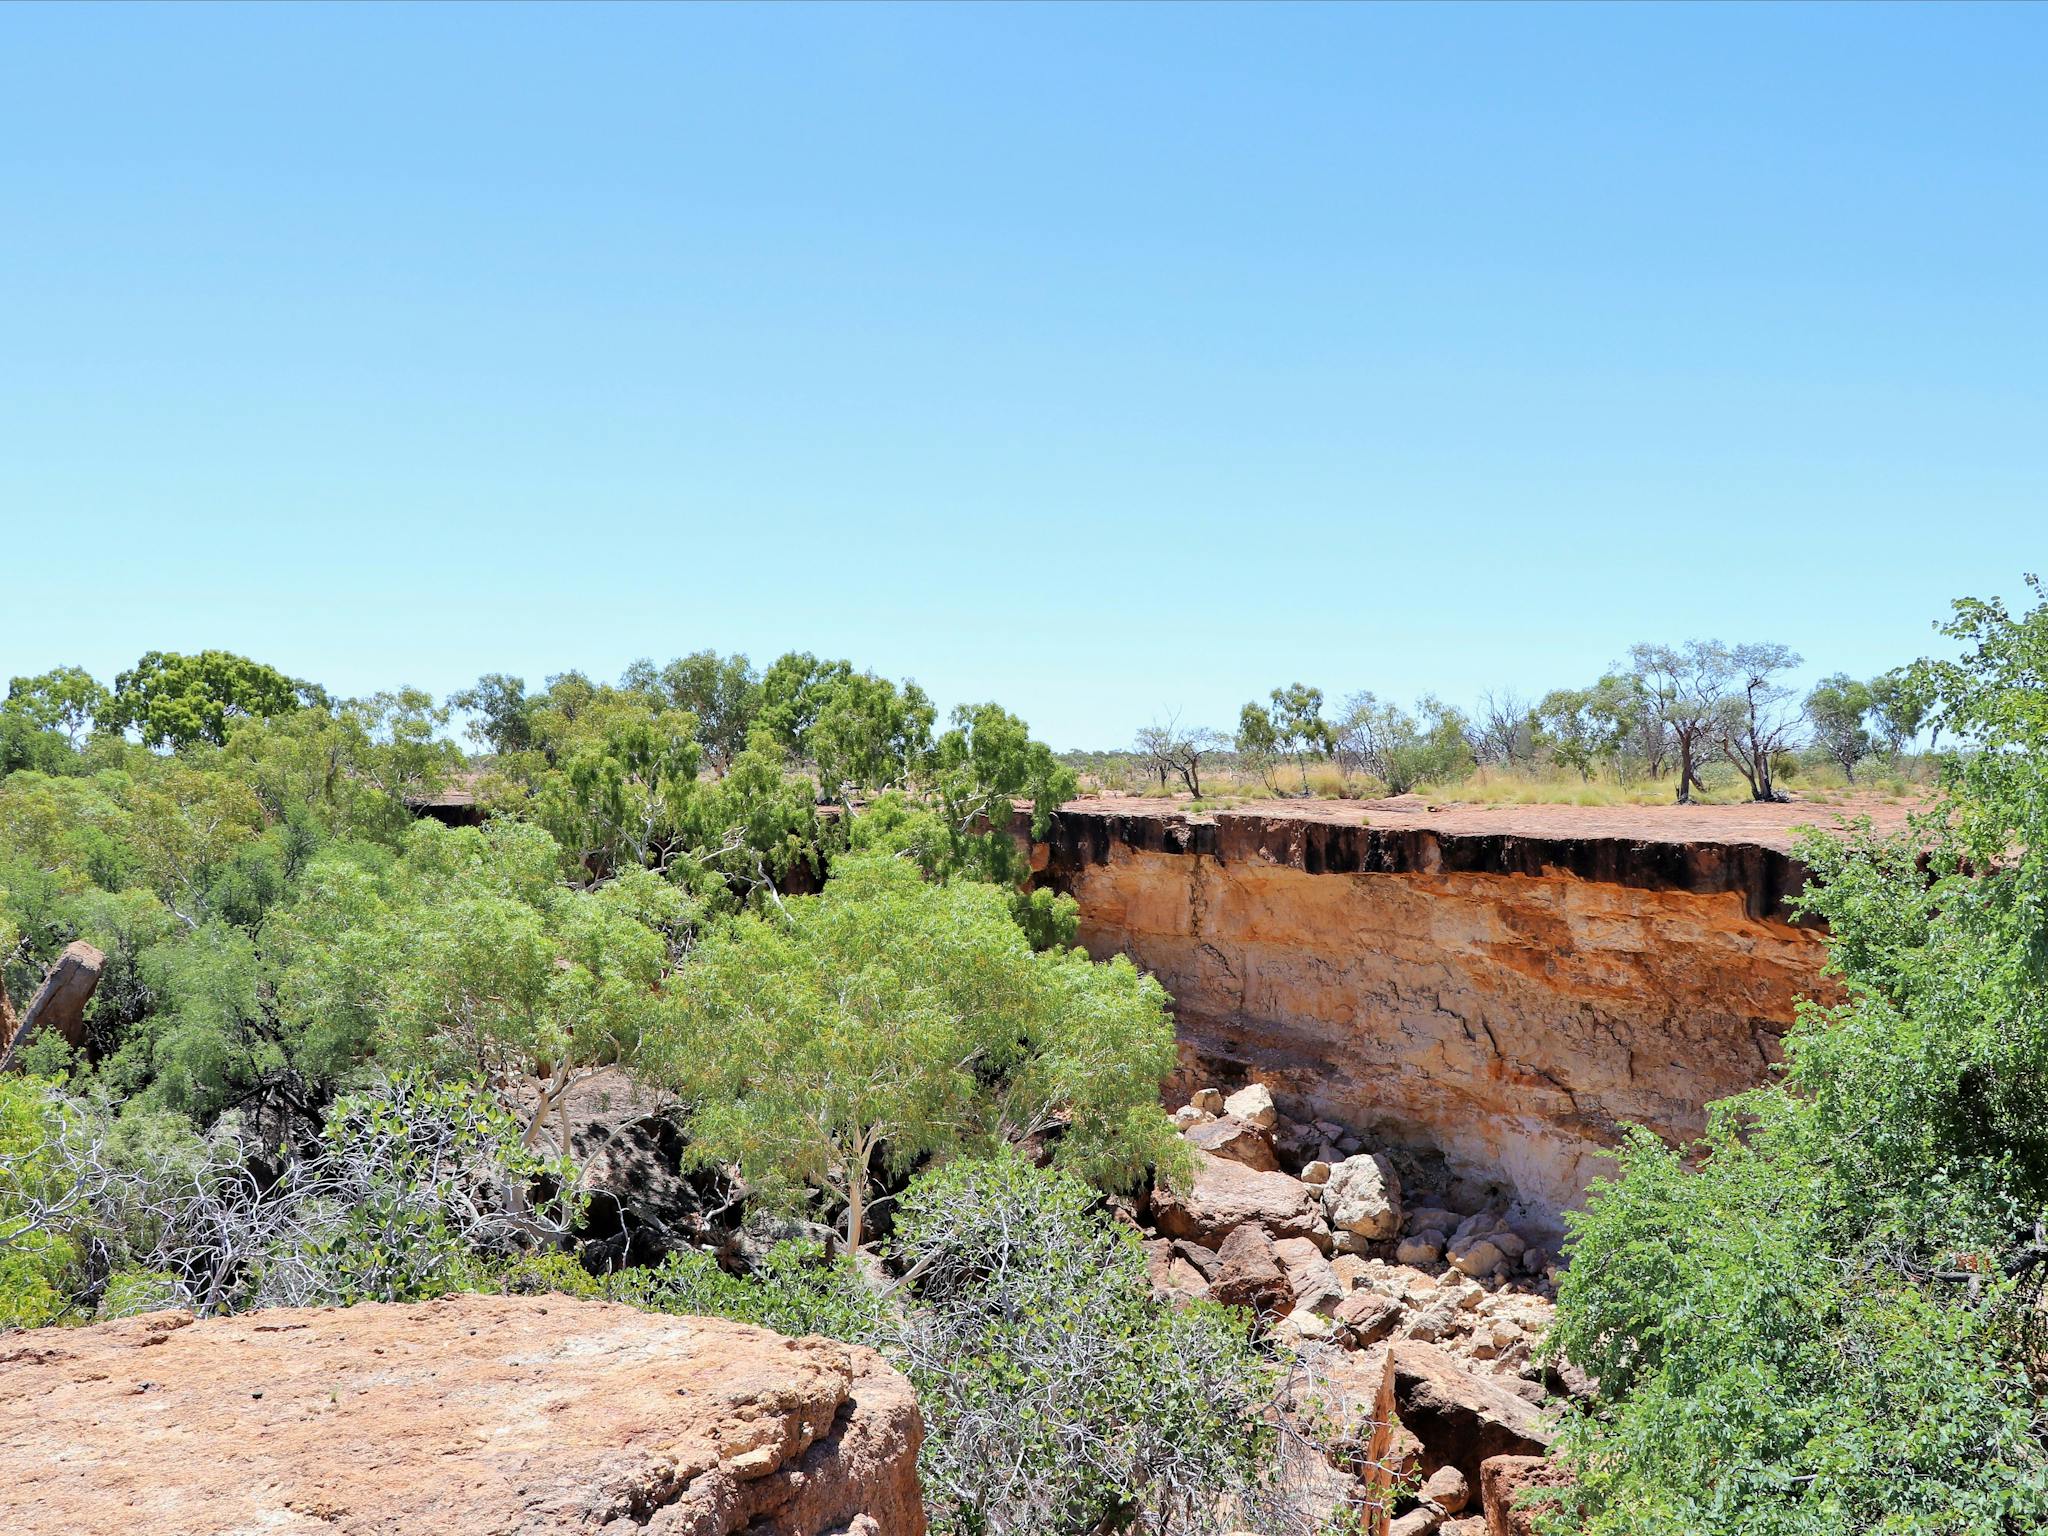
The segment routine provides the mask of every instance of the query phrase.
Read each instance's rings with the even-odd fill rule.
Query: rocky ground
[[[922,1428],[909,1385],[871,1352],[819,1339],[794,1340],[729,1322],[653,1315],[620,1305],[567,1299],[458,1296],[427,1304],[260,1312],[199,1322],[182,1312],[0,1339],[0,1530],[27,1536],[130,1536],[134,1533],[264,1532],[282,1536],[394,1536],[426,1531],[538,1536],[571,1530],[699,1536],[769,1531],[795,1536],[921,1536],[924,1526],[915,1471]]]
[[[1839,818],[1869,817],[1880,831],[1902,830],[1919,801],[1857,791],[1793,797],[1782,802],[1728,804],[1583,806],[1550,804],[1493,804],[1434,801],[1412,794],[1367,800],[1267,799],[1246,802],[1236,811],[1194,813],[1185,799],[1102,794],[1071,802],[1061,810],[1184,817],[1197,823],[1249,816],[1390,829],[1421,828],[1451,836],[1507,835],[1538,840],[1618,839],[1639,842],[1750,844],[1781,852],[1790,851],[1799,827],[1832,827]]]
[[[1329,1422],[1369,1425],[1371,1444],[1298,1473],[1328,1507],[1367,1505],[1390,1486],[1407,1490],[1394,1502],[1393,1536],[1487,1532],[1508,1536],[1532,1529],[1513,1495],[1555,1477],[1544,1459],[1559,1400],[1589,1383],[1540,1362],[1536,1351],[1553,1318],[1557,1271],[1549,1234],[1505,1208],[1477,1202],[1458,1180],[1425,1185],[1430,1169],[1413,1158],[1370,1150],[1341,1125],[1285,1121],[1266,1087],[1255,1084],[1228,1095],[1207,1087],[1174,1114],[1197,1158],[1195,1178],[1184,1194],[1161,1189],[1139,1210],[1153,1285],[1165,1298],[1205,1298],[1254,1309],[1301,1363],[1296,1407],[1317,1406]]]

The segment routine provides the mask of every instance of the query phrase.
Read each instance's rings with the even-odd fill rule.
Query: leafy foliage
[[[229,720],[242,717],[268,718],[299,708],[311,690],[268,666],[226,651],[208,650],[189,656],[173,652],[148,652],[132,668],[117,675],[107,719],[116,728],[135,728],[145,745],[180,747],[202,742],[217,746],[226,743]]]
[[[1683,1157],[1639,1133],[1575,1227],[1557,1339],[1565,1353],[1600,1378],[1602,1405],[1571,1428],[1565,1450],[1581,1478],[1577,1527],[1594,1536],[1701,1528],[1736,1533],[2004,1533],[2048,1522],[2048,1454],[2041,1429],[2040,1304],[2048,1269],[2048,1134],[2038,1108],[2048,1089],[2048,602],[2017,618],[1998,603],[1963,602],[1947,632],[1969,648],[1959,662],[1923,664],[1937,719],[1976,749],[1947,763],[1942,803],[1899,840],[1808,838],[1800,852],[1818,875],[1802,905],[1827,921],[1845,1002],[1803,1007],[1782,1083],[1717,1107],[1705,1144]]]
[[[1163,991],[1124,960],[1097,966],[1077,951],[1034,953],[999,891],[979,883],[933,886],[900,861],[872,857],[843,859],[821,896],[791,900],[782,912],[739,918],[709,936],[673,982],[673,1025],[649,1041],[643,1063],[690,1100],[693,1156],[736,1164],[749,1182],[767,1190],[820,1192],[842,1216],[849,1246],[862,1245],[880,1181],[935,1153],[995,1146],[1056,1133],[1058,1160],[1108,1187],[1124,1187],[1174,1156],[1179,1144],[1158,1106],[1158,1087],[1174,1059]]]

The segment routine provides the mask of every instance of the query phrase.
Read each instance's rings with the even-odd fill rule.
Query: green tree
[[[723,777],[746,746],[761,704],[762,683],[744,654],[721,657],[713,650],[704,650],[672,661],[662,668],[657,679],[668,706],[691,713],[697,723],[697,739],[714,771]]]
[[[821,794],[850,808],[855,794],[910,785],[923,772],[931,749],[931,732],[936,710],[916,683],[906,683],[902,688],[869,672],[838,677],[820,688],[816,715],[804,736],[810,756],[816,764]]]
[[[1647,708],[1677,752],[1679,773],[1675,800],[1689,804],[1694,790],[1706,791],[1696,766],[1702,753],[1712,741],[1728,709],[1733,666],[1727,648],[1718,641],[1693,640],[1682,645],[1636,644],[1630,653],[1633,675]]]
[[[6,703],[0,709],[26,720],[35,729],[61,733],[75,752],[90,727],[106,715],[110,699],[106,691],[84,668],[69,665],[32,677],[14,677],[10,682]]]
[[[300,708],[310,685],[297,683],[275,669],[229,652],[211,649],[192,655],[152,651],[117,677],[106,721],[117,728],[135,727],[144,745],[182,747],[201,741],[217,746],[226,742],[229,721],[239,717],[269,717]]]
[[[1241,712],[1238,736],[1239,751],[1255,758],[1291,757],[1300,772],[1302,793],[1308,793],[1307,762],[1311,755],[1329,757],[1335,748],[1336,732],[1322,717],[1323,695],[1320,689],[1296,683],[1270,691],[1270,708],[1251,704]]]
[[[1806,714],[1813,727],[1816,742],[1829,759],[1841,767],[1849,780],[1853,781],[1855,764],[1870,752],[1871,740],[1864,722],[1874,703],[1869,687],[1845,674],[1837,673],[1822,680],[1809,693],[1805,701]]]
[[[842,859],[821,896],[792,899],[782,912],[740,917],[708,936],[673,981],[671,1025],[649,1038],[642,1062],[689,1101],[693,1157],[737,1165],[750,1185],[787,1198],[811,1189],[839,1213],[849,1247],[864,1243],[881,1181],[934,1154],[1054,1136],[1060,1163],[1107,1187],[1129,1187],[1155,1165],[1175,1166],[1180,1146],[1158,1106],[1159,1085],[1175,1059],[1163,990],[1123,959],[1097,966],[1077,951],[1035,953],[1014,921],[1004,892],[971,881],[934,886],[900,861],[873,857]]]
[[[474,717],[468,727],[471,738],[501,756],[527,751],[535,746],[530,703],[523,678],[493,672],[480,677],[475,685],[449,696],[448,705],[470,713]]]
[[[762,677],[758,717],[793,760],[804,761],[811,757],[810,731],[832,685],[853,675],[853,668],[848,661],[823,661],[808,652],[790,652],[778,659]]]
[[[1926,721],[1932,702],[1923,674],[1914,668],[1896,668],[1872,679],[1867,686],[1871,697],[1870,716],[1886,754],[1895,758],[1917,737]]]
[[[1829,925],[1829,965],[1847,994],[1838,1005],[1803,1004],[1781,1083],[1715,1107],[1704,1144],[1675,1152],[1636,1132],[1615,1180],[1596,1186],[1574,1229],[1555,1342],[1599,1381],[1600,1403],[1570,1425],[1563,1448],[1580,1481],[1571,1529],[1595,1536],[1710,1530],[1738,1536],[1858,1536],[1874,1532],[1991,1535],[2048,1528],[2039,1322],[2048,1245],[2048,931],[2048,601],[2017,617],[1998,602],[1963,601],[1945,632],[1966,647],[1959,661],[1923,664],[1937,720],[1972,748],[1945,761],[1939,803],[1899,838],[1808,836],[1798,851],[1815,874],[1800,906]]]
[[[483,1081],[525,1113],[529,1145],[552,1123],[566,1137],[566,1103],[598,1068],[632,1061],[660,1013],[662,983],[677,962],[695,910],[687,895],[649,870],[631,867],[593,889],[570,888],[559,880],[559,850],[542,827],[503,818],[481,828],[450,829],[425,820],[408,832],[400,859],[387,867],[340,854],[322,859],[308,875],[305,895],[264,927],[265,948],[279,971],[275,986],[281,1024],[290,1039],[330,1062],[372,1049],[397,1066]]]

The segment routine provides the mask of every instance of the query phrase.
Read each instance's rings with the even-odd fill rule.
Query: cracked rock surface
[[[0,1530],[27,1536],[174,1536],[263,1532],[270,1536],[380,1536],[433,1531],[516,1536],[572,1531],[604,1533],[923,1536],[915,1463],[922,1427],[909,1385],[870,1351],[721,1321],[652,1315],[619,1305],[563,1298],[459,1296],[424,1304],[259,1312],[195,1323],[187,1313],[162,1313],[89,1327],[0,1333]]]

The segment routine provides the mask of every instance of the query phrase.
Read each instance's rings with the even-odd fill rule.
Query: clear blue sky
[[[823,651],[922,682],[943,702],[998,697],[1058,746],[1116,744],[1165,707],[1220,726],[1277,682],[1451,696],[1588,679],[1637,638],[1782,638],[1823,669],[1867,672],[1925,652],[1950,597],[2008,592],[2048,551],[2048,7],[1173,8],[0,8],[0,675],[77,660],[107,677],[147,648],[233,647],[347,693],[407,682],[447,692],[486,670],[597,673],[698,648]]]

